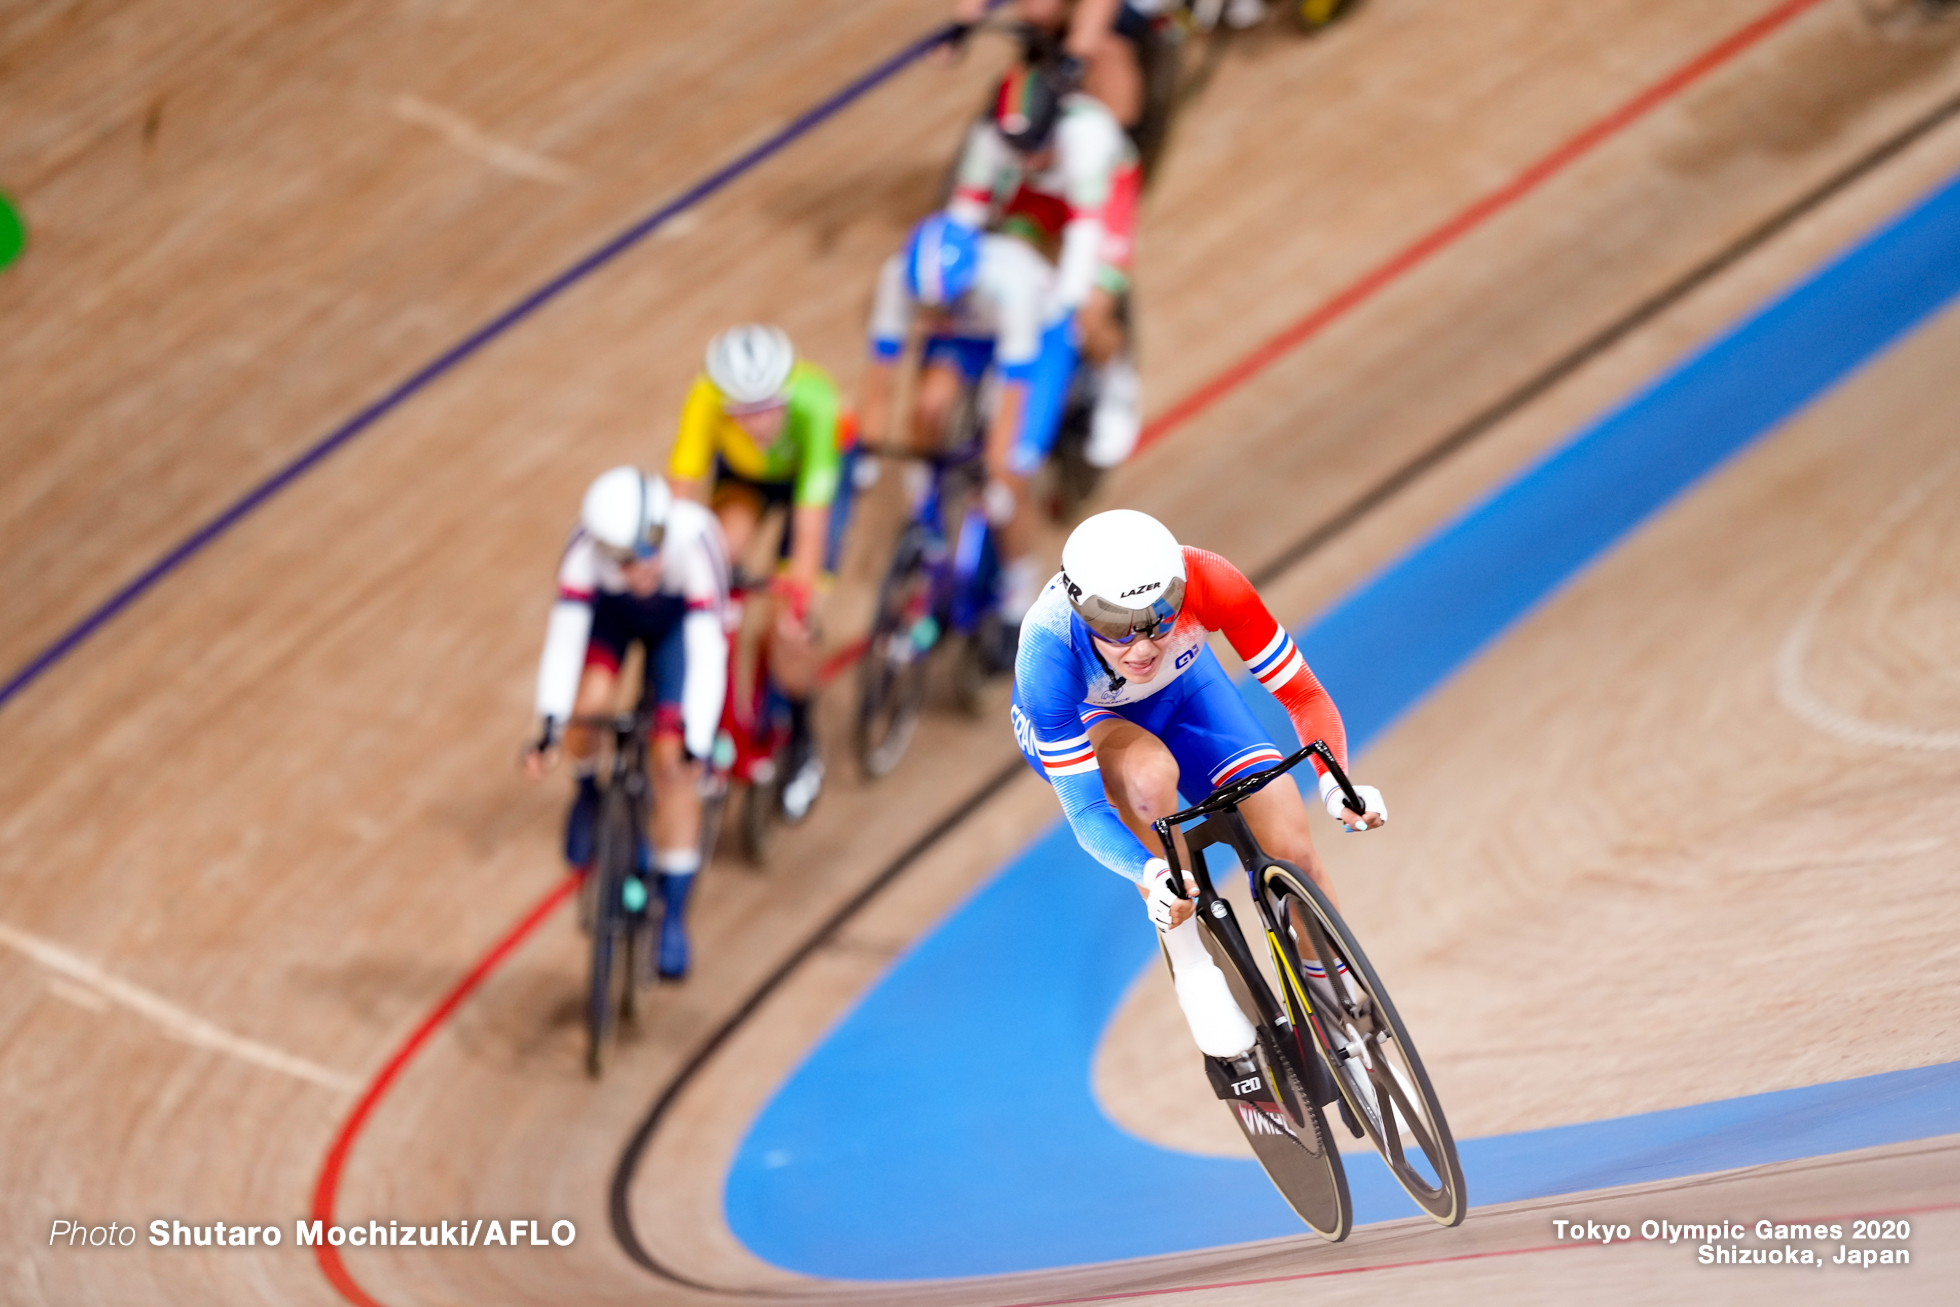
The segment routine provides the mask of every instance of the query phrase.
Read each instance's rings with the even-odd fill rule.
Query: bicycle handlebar
[[[909,461],[951,467],[977,459],[984,452],[980,443],[975,442],[957,451],[926,451],[904,446],[861,441],[855,448],[859,454],[898,461]]]
[[[1199,818],[1236,809],[1241,802],[1291,770],[1311,755],[1318,755],[1342,791],[1345,806],[1358,816],[1365,814],[1366,806],[1324,740],[1316,739],[1286,758],[1276,767],[1255,773],[1221,787],[1199,803],[1151,823],[1165,847],[1166,858],[1175,874],[1169,878],[1173,894],[1180,898],[1188,898],[1182,883],[1182,870],[1175,849],[1174,832],[1177,827]]]

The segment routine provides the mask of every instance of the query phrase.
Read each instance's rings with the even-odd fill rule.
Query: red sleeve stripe
[[[1101,720],[1108,719],[1117,719],[1119,715],[1105,708],[1084,706],[1079,718],[1085,728]]]
[[[593,600],[594,591],[589,589],[583,590],[560,586],[558,598],[562,601],[588,604]]]

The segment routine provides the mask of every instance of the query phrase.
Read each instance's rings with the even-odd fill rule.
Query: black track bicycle
[[[1397,1180],[1425,1213],[1446,1227],[1462,1222],[1467,1209],[1462,1169],[1448,1124],[1408,1032],[1373,967],[1335,908],[1302,869],[1262,851],[1238,805],[1309,757],[1318,755],[1338,782],[1352,812],[1365,806],[1325,743],[1317,740],[1270,769],[1223,786],[1204,801],[1153,823],[1173,873],[1170,882],[1182,894],[1185,884],[1178,835],[1188,851],[1200,933],[1257,1034],[1255,1046],[1239,1059],[1204,1058],[1215,1095],[1225,1101],[1270,1178],[1303,1221],[1330,1242],[1348,1237],[1354,1215],[1345,1170],[1321,1109],[1333,1103],[1350,1132],[1371,1141]],[[1266,943],[1266,965],[1248,945],[1232,907],[1214,888],[1205,856],[1214,845],[1231,851],[1245,870]],[[1315,979],[1302,964],[1317,961],[1327,980]]]
[[[642,875],[646,822],[652,799],[647,770],[650,710],[644,706],[630,713],[576,717],[573,724],[608,733],[611,738],[609,765],[604,775],[594,829],[594,858],[580,888],[579,915],[590,936],[589,985],[585,1011],[587,1072],[595,1078],[601,1075],[615,1036],[617,1019],[637,1020],[640,998],[654,954],[648,887]]]

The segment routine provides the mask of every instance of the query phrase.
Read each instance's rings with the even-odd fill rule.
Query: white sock
[[[1134,450],[1141,431],[1140,379],[1131,358],[1120,354],[1103,365],[1098,374],[1098,396],[1091,420],[1090,436],[1084,456],[1092,466],[1105,469],[1120,465]]]
[[[672,876],[682,876],[695,874],[700,866],[700,851],[698,845],[680,849],[658,850],[654,856],[654,868],[660,873]]]
[[[1225,13],[1225,20],[1228,26],[1235,28],[1246,28],[1257,24],[1264,16],[1266,7],[1265,0],[1229,0]]]
[[[1255,1043],[1256,1033],[1232,995],[1227,980],[1205,948],[1195,919],[1187,919],[1183,924],[1162,934],[1170,958],[1178,1001],[1194,1039],[1202,1051],[1213,1057],[1232,1058],[1242,1054]]]

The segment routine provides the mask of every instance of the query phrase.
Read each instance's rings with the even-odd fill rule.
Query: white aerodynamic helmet
[[[649,558],[658,552],[664,539],[672,501],[671,493],[663,478],[648,475],[634,466],[619,466],[606,471],[593,481],[583,497],[582,523],[603,550],[619,559]]]
[[[759,324],[746,324],[723,331],[711,341],[706,351],[705,371],[726,405],[738,407],[766,405],[777,401],[787,385],[797,357],[789,336],[777,327]]]
[[[1170,531],[1152,516],[1133,510],[1115,509],[1092,515],[1077,526],[1065,544],[1062,556],[1062,582],[1075,612],[1096,635],[1119,645],[1164,633],[1176,620],[1184,598],[1186,575],[1182,549]]]

